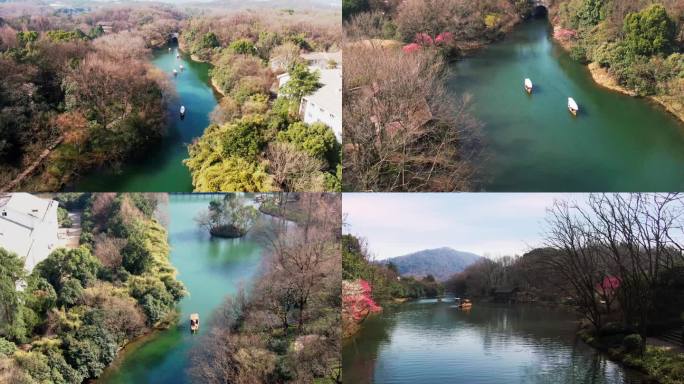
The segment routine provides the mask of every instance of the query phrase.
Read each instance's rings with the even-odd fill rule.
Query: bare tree
[[[302,151],[297,150],[292,144],[286,143],[276,142],[269,144],[266,154],[269,164],[269,170],[273,177],[274,184],[284,191],[300,192],[303,191],[321,191],[325,190],[325,181],[321,170],[325,168],[324,163],[320,160],[312,157]]]
[[[351,44],[345,52],[345,62],[343,79],[344,179],[344,188],[357,191],[449,191],[472,189],[475,175],[474,159],[479,153],[479,123],[469,114],[469,98],[456,99],[445,90],[446,71],[443,60],[431,50],[406,53],[401,50],[376,46],[371,42]]]
[[[657,287],[665,273],[684,263],[682,229],[684,222],[684,202],[681,194],[658,194],[634,193],[630,194],[591,194],[585,204],[557,202],[550,211],[548,241],[550,245],[563,251],[560,257],[547,260],[549,265],[562,273],[573,286],[575,296],[591,321],[598,327],[602,324],[602,311],[600,300],[608,297],[605,288],[599,289],[607,276],[618,278],[620,288],[616,290],[626,325],[635,326],[644,336],[655,307]]]

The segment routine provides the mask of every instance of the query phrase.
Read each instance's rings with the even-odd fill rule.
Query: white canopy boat
[[[181,106],[180,109],[180,115],[183,116],[185,115],[186,109],[184,106]]]
[[[568,108],[570,112],[571,113],[576,116],[579,110],[578,104],[575,101],[572,97],[569,97],[568,100]]]
[[[176,69],[174,67],[173,71],[173,75],[176,76],[178,73]]]
[[[533,89],[533,85],[532,81],[528,78],[527,77],[524,81],[524,87],[527,93],[530,94],[531,94]]]
[[[184,70],[184,66],[181,64],[180,63],[179,67],[182,72]]]

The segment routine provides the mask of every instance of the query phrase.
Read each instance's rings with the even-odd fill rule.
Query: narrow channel
[[[182,54],[177,59],[175,46],[171,50],[164,48],[154,52],[152,63],[171,79],[177,94],[178,102],[169,104],[169,112],[171,117],[166,136],[157,147],[146,150],[137,160],[129,162],[120,170],[100,170],[84,176],[76,185],[74,189],[79,191],[162,192],[192,192],[192,179],[189,171],[182,161],[188,157],[187,146],[195,138],[201,135],[209,124],[209,115],[217,103],[217,96],[210,84],[209,75],[210,64],[194,61]],[[184,119],[180,119],[180,105],[184,105],[187,110]],[[177,77],[172,74],[173,68],[178,71]],[[180,70],[181,63],[185,69]]]
[[[200,195],[173,194],[169,198],[169,241],[171,248],[170,258],[189,294],[179,304],[179,323],[167,330],[161,331],[126,348],[121,359],[117,360],[113,366],[109,367],[97,382],[101,384],[121,384],[144,383],[184,384],[190,382],[187,369],[191,363],[189,353],[191,348],[207,330],[206,326],[200,328],[199,334],[192,335],[189,328],[189,317],[191,313],[200,313],[201,324],[207,324],[212,314],[223,302],[227,295],[235,294],[240,287],[248,285],[255,274],[261,261],[262,248],[248,236],[241,239],[219,239],[210,237],[208,233],[200,229],[194,220],[198,212],[206,210],[212,198]]]
[[[453,301],[439,302],[435,299],[425,299],[385,308],[382,314],[366,319],[360,331],[342,346],[344,382],[361,384],[368,383],[384,384],[447,383],[491,384],[496,383],[535,383],[562,384],[581,383],[604,384],[640,384],[642,377],[639,373],[621,367],[584,343],[576,336],[577,320],[573,314],[566,311],[525,304],[512,305],[475,303],[471,310],[460,310]]]
[[[453,74],[448,86],[454,95],[471,94],[475,116],[484,124],[483,133],[486,150],[480,163],[481,189],[489,191],[563,191],[620,192],[652,190],[673,191],[684,189],[684,125],[661,107],[646,99],[635,98],[605,89],[594,82],[586,66],[573,60],[552,38],[549,19],[541,18],[524,22],[518,26],[503,40],[487,47],[468,58],[455,62],[451,67]],[[581,110],[576,118],[567,109],[568,96],[574,98]],[[523,89],[524,78],[530,78],[534,84],[534,92],[528,96]]]

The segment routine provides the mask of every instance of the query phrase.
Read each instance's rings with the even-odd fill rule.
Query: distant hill
[[[384,263],[392,262],[398,269],[400,275],[405,275],[417,277],[423,277],[431,273],[437,280],[442,281],[446,280],[454,274],[461,272],[470,265],[482,259],[482,257],[472,253],[459,251],[446,247],[441,248],[425,250],[401,256],[391,258],[381,261]]]

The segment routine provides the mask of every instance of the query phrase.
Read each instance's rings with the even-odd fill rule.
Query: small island
[[[258,213],[257,209],[249,204],[245,198],[234,194],[228,194],[222,200],[218,199],[210,201],[208,210],[199,214],[195,219],[200,227],[206,229],[213,237],[228,238],[239,238],[245,236],[254,225],[256,221]]]

